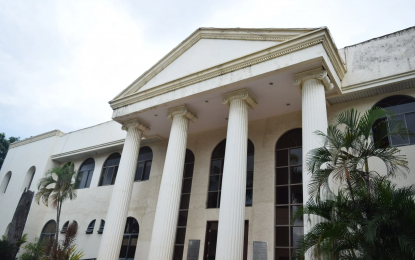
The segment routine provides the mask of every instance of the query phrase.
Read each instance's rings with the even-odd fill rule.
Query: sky
[[[108,102],[199,27],[289,28],[307,28],[328,27],[338,48],[344,47],[410,27],[415,25],[415,0],[386,1],[382,0],[339,1],[301,0],[250,0],[213,0],[207,1],[185,0],[165,1],[153,0],[120,0],[116,1],[94,0],[48,1],[0,0],[0,131],[9,136],[18,136],[23,139],[56,129],[66,133],[111,120],[112,111]]]

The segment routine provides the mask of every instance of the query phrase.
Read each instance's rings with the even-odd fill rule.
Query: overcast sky
[[[111,120],[112,111],[108,102],[150,67],[199,27],[300,28],[310,28],[328,26],[339,48],[404,29],[415,25],[415,0],[394,0],[326,1],[308,0],[298,1],[262,0],[248,1],[216,0],[202,1],[190,0],[160,1],[156,0],[94,1],[45,1],[0,0],[0,132],[5,132],[7,136],[20,136],[22,139],[56,129],[69,132]]]

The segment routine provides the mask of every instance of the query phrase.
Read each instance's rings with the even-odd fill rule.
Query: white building
[[[66,134],[57,130],[29,138],[12,144],[0,173],[0,234],[6,233],[22,193],[27,188],[36,192],[36,182],[53,166],[73,162],[81,182],[77,200],[64,202],[60,224],[62,229],[65,222],[75,220],[79,225],[78,246],[85,251],[85,259],[135,259],[140,260],[213,259],[228,260],[253,259],[253,241],[264,241],[268,243],[268,259],[287,259],[299,235],[304,232],[303,223],[290,224],[290,212],[308,198],[306,191],[308,175],[301,168],[303,156],[311,149],[320,146],[313,132],[317,130],[324,130],[337,114],[351,107],[363,112],[377,104],[398,111],[410,130],[415,131],[415,27],[407,29],[341,49],[337,49],[327,27],[313,29],[232,29],[202,28],[197,30],[113,99],[109,102],[113,110],[112,121]],[[24,230],[30,240],[46,234],[54,224],[55,210],[33,201]],[[399,143],[394,142],[408,158],[411,170],[415,171],[415,139],[409,138]],[[396,180],[402,184],[415,183],[415,174],[410,174],[406,179]]]

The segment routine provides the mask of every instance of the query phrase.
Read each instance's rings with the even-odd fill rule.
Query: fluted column
[[[243,259],[244,225],[246,186],[247,148],[248,132],[248,107],[254,108],[257,104],[255,100],[246,89],[231,92],[225,95],[222,101],[223,104],[228,104],[230,108],[228,119],[228,123],[224,167],[221,194],[219,218],[218,235],[216,254],[216,260],[239,260]]]
[[[131,196],[139,152],[141,139],[143,132],[149,130],[147,126],[141,123],[137,120],[130,120],[123,124],[122,129],[127,131],[127,133],[120,162],[116,180],[113,189],[106,219],[105,229],[103,233],[97,260],[118,260],[126,222]]]
[[[315,131],[320,131],[327,134],[328,121],[327,123],[327,115],[325,94],[325,90],[329,90],[333,89],[333,85],[330,81],[325,70],[317,69],[300,73],[295,75],[296,79],[292,83],[301,87],[302,93],[302,121],[303,165],[306,165],[307,154],[314,149],[324,145],[324,140],[323,140],[315,134]],[[303,203],[306,203],[310,197],[308,193],[308,184],[311,178],[311,174],[303,166]],[[318,222],[318,219],[312,217],[310,222],[305,220],[304,227],[304,233],[307,234],[311,227]]]
[[[189,120],[196,121],[197,119],[196,115],[185,106],[185,105],[169,109],[167,117],[172,119],[172,124],[164,167],[158,199],[154,223],[153,227],[151,243],[149,255],[149,260],[172,260],[177,226],[183,177],[188,131]]]

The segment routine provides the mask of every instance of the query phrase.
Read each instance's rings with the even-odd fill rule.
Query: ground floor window
[[[206,234],[205,242],[204,255],[204,260],[215,260],[216,258],[217,234],[218,236],[218,221],[208,221],[207,223]],[[245,221],[244,232],[244,245],[243,260],[247,260],[247,253],[248,239],[249,221],[247,220]]]
[[[295,212],[303,203],[302,172],[302,132],[300,128],[289,131],[280,138],[276,147],[276,164],[275,187],[275,260],[288,260],[292,259],[294,250],[299,247],[298,241],[304,233],[302,220],[298,220],[291,224],[292,217]]]
[[[48,241],[55,237],[56,228],[56,224],[55,220],[51,220],[47,222],[42,230],[39,240],[40,241]]]
[[[119,259],[128,260],[133,260],[135,255],[138,237],[139,229],[139,225],[136,219],[133,218],[128,216],[124,232],[123,240],[122,241]]]

